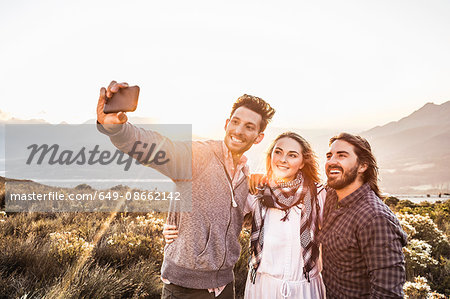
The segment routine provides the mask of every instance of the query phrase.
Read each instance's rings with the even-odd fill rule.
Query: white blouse
[[[255,284],[253,284],[248,277],[245,292],[245,298],[325,298],[325,290],[320,273],[322,266],[321,257],[316,265],[310,272],[310,283],[306,280],[303,274],[303,268],[304,264],[300,239],[301,204],[292,208],[286,221],[280,221],[285,215],[284,211],[278,209],[272,208],[267,209],[264,222],[264,242],[261,262],[258,268]],[[325,201],[326,193],[323,189],[318,195],[319,205],[320,209],[319,214],[319,221],[322,221],[323,208]],[[256,204],[256,197],[250,194],[247,200],[248,209],[253,209]]]

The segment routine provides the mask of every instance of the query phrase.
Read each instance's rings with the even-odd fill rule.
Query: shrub
[[[405,298],[416,299],[422,299],[426,298],[430,299],[439,298],[446,298],[446,296],[435,292],[431,292],[431,289],[426,278],[420,276],[416,277],[415,277],[413,282],[409,281],[405,283],[403,289],[405,293]]]
[[[55,232],[50,234],[50,242],[51,240],[50,252],[62,263],[66,261],[72,262],[71,261],[85,253],[89,252],[94,248],[94,244],[86,241],[81,237],[76,234],[76,232],[66,232],[58,233],[60,232]]]
[[[408,246],[404,248],[406,267],[407,280],[412,281],[415,277],[420,276],[428,279],[429,286],[436,291],[446,293],[450,292],[450,261],[448,257],[450,253],[449,249],[450,247],[448,238],[436,225],[428,215],[414,214],[416,215],[398,213],[397,215],[403,228],[408,234]]]

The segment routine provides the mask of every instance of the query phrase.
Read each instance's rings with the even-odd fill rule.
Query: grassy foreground
[[[163,246],[162,229],[165,217],[163,213],[8,213],[0,211],[0,298],[159,298],[161,292],[160,269],[163,256]],[[434,204],[415,204],[390,198],[386,202],[396,212],[409,238],[409,243],[404,252],[406,257],[408,282],[405,288],[408,298],[446,298],[450,293],[450,245],[448,239],[450,216],[450,201]],[[237,298],[242,297],[247,271],[249,229],[243,229],[241,236],[242,254],[235,268]]]

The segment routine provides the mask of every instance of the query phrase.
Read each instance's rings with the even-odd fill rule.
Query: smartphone
[[[113,94],[111,98],[107,98],[107,100],[104,106],[104,113],[131,112],[135,111],[137,107],[139,92],[140,91],[139,86],[131,86],[124,88],[120,88],[118,92]]]

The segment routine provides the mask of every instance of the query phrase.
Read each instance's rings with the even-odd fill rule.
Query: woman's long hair
[[[280,139],[285,138],[290,138],[296,141],[300,144],[302,151],[301,153],[303,157],[304,166],[302,170],[303,175],[307,177],[310,182],[318,183],[320,182],[319,173],[319,165],[317,159],[317,157],[309,143],[301,136],[296,133],[292,132],[286,132],[279,135],[272,143],[267,153],[266,159],[266,163],[267,177],[270,178],[272,174],[271,163],[271,155],[274,148],[276,144]]]

